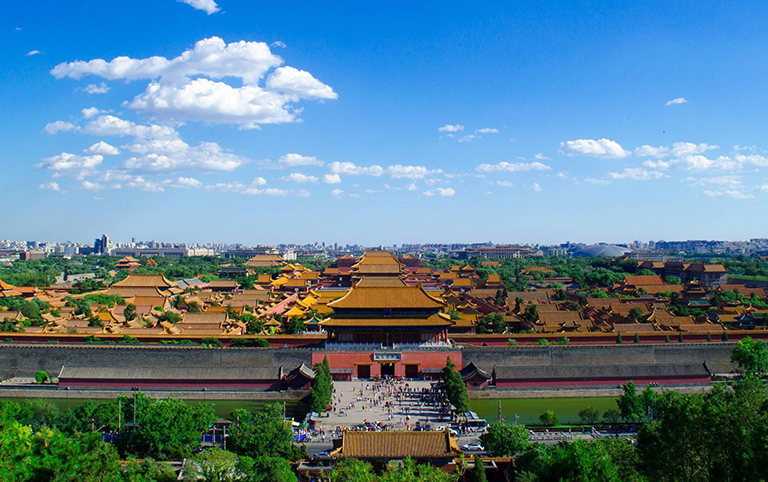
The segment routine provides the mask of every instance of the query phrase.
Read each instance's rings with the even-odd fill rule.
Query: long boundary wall
[[[712,373],[730,373],[738,367],[730,361],[731,353],[736,343],[704,343],[700,344],[670,344],[648,345],[634,344],[612,345],[578,345],[522,347],[466,347],[462,350],[464,364],[474,363],[479,367],[491,373],[494,366],[594,365],[676,363],[706,363]]]

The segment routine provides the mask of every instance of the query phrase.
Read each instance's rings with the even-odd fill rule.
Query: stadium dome
[[[604,244],[594,245],[585,247],[575,252],[572,256],[579,257],[611,257],[611,258],[624,256],[626,254],[631,251],[628,248],[620,246]]]

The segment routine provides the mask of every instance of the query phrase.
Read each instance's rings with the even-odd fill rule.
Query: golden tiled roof
[[[345,296],[328,304],[332,309],[340,308],[344,309],[353,308],[410,309],[438,309],[446,306],[443,302],[429,295],[420,287],[401,286],[397,287],[384,286],[382,287],[375,286],[371,287],[354,287]]]
[[[438,314],[427,317],[420,317],[404,318],[392,317],[370,318],[333,317],[321,323],[325,327],[417,327],[421,326],[426,327],[449,327],[455,324],[447,315]]]
[[[455,457],[461,454],[457,446],[456,440],[451,438],[448,431],[388,431],[378,432],[356,431],[345,431],[342,436],[342,445],[337,455],[344,458],[379,459],[399,459],[409,456],[415,459]]]

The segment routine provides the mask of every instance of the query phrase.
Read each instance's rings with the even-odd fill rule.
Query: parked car
[[[326,459],[330,458],[330,453],[327,451],[323,451],[315,454],[314,457],[316,459]]]
[[[466,444],[465,444],[460,448],[465,451],[483,451],[485,450],[483,446],[478,442],[474,442]]]

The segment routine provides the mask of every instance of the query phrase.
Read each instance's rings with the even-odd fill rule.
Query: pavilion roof
[[[422,287],[398,286],[363,286],[353,288],[343,297],[327,304],[332,308],[351,309],[357,308],[406,309],[437,309],[445,307],[445,303],[427,294]]]

